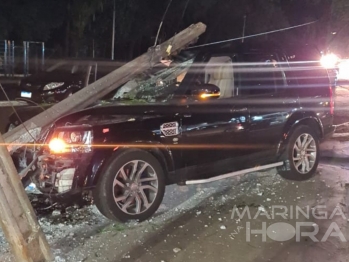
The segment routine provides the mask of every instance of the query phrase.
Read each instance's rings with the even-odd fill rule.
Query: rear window
[[[275,55],[271,54],[245,54],[240,58],[241,64],[240,62],[237,69],[238,73],[239,91],[239,95],[260,95],[276,93],[279,90],[283,88],[285,84],[284,79],[284,75],[283,71],[280,67],[278,59]]]
[[[289,81],[296,81],[302,95],[311,96],[316,96],[320,94],[329,90],[330,82],[327,70],[321,66],[320,62],[321,54],[315,49],[301,49],[296,51],[290,52],[288,58],[290,65],[290,69],[285,72],[287,77]]]

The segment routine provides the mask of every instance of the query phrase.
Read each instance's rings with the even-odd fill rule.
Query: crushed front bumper
[[[38,165],[40,172],[38,179],[41,191],[50,196],[51,200],[62,202],[73,202],[78,200],[85,188],[87,173],[91,163],[92,153],[76,154],[72,153],[72,154],[57,155],[53,154],[45,154],[38,157]]]

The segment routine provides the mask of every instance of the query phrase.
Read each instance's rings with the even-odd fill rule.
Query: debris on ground
[[[174,254],[175,253],[179,253],[181,250],[181,249],[176,247],[176,248],[173,249]]]

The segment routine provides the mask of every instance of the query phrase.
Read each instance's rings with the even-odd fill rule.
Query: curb
[[[349,139],[349,133],[334,133],[330,139],[333,138],[341,138],[348,137],[348,141]]]
[[[335,140],[331,139],[333,140],[327,140],[320,144],[320,148],[321,156],[327,157],[344,158],[349,158],[349,141],[341,141]]]

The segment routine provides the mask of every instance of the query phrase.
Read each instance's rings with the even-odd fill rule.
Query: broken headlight
[[[92,151],[92,145],[93,135],[91,130],[82,130],[78,129],[72,131],[70,127],[69,129],[59,129],[55,130],[48,144],[51,152],[56,154],[65,153],[75,153],[73,152],[82,153],[87,153]]]

